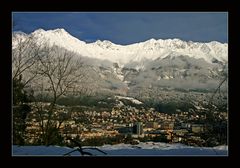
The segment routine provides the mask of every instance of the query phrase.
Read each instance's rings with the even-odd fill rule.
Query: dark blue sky
[[[93,42],[99,39],[102,40],[109,40],[117,44],[129,44],[147,40],[151,38],[159,39],[178,38],[188,41],[189,40],[203,42],[215,41],[224,42],[228,42],[228,12],[185,12],[115,12],[64,12],[58,13],[54,12],[50,13],[44,12],[35,13],[27,12],[14,12],[13,15],[14,26],[13,31],[22,31],[26,33],[30,33],[39,28],[46,30],[58,28],[63,28],[71,34],[81,40],[88,42]]]

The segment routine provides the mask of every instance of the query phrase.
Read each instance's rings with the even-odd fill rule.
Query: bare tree
[[[68,115],[60,112],[56,107],[56,103],[59,98],[71,94],[77,96],[83,94],[92,94],[93,89],[89,88],[91,87],[86,77],[87,68],[76,54],[56,46],[49,47],[46,43],[36,42],[31,35],[19,34],[13,34],[12,45],[12,80],[21,82],[23,88],[30,84],[34,91],[35,96],[38,96],[38,98],[34,97],[35,101],[35,109],[37,117],[40,122],[39,123],[41,135],[41,142],[47,145],[51,144],[51,140],[55,133],[58,132],[63,122],[66,121]],[[43,100],[47,98],[50,104],[47,108],[44,104],[38,103],[39,96]]]
[[[43,143],[47,145],[51,144],[51,139],[53,132],[50,131],[52,130],[58,131],[61,123],[63,122],[62,118],[58,125],[57,123],[56,116],[57,111],[56,106],[57,101],[61,96],[65,96],[72,93],[77,91],[80,86],[81,85],[81,81],[85,79],[86,75],[83,64],[79,58],[76,58],[74,53],[63,49],[56,46],[50,47],[47,46],[42,48],[40,53],[37,57],[37,63],[34,67],[33,73],[37,74],[37,75],[41,76],[41,80],[44,81],[44,91],[50,94],[50,104],[47,111],[47,117],[44,119],[42,116],[41,118],[47,121],[45,125],[43,125],[43,121],[41,127],[44,127],[43,134]]]
[[[53,105],[56,103],[57,99],[63,95],[66,95],[72,91],[76,91],[79,84],[85,77],[85,74],[83,66],[84,66],[80,59],[75,58],[73,53],[55,46],[51,48],[45,48],[43,52],[37,57],[38,61],[38,66],[37,64],[35,73],[41,76],[42,78],[46,83],[47,88],[44,88],[51,92],[52,97],[52,101],[51,101]]]
[[[13,37],[12,46],[12,78],[13,80],[17,80],[21,79],[21,82],[23,82],[24,87],[25,86],[32,80],[37,76],[37,74],[29,73],[31,72],[31,68],[33,67],[37,60],[37,58],[40,52],[40,46],[36,44],[36,43],[33,38],[33,37],[25,35],[18,35],[14,34],[13,36],[19,36],[17,37]],[[22,79],[23,77],[24,79],[23,81]],[[27,72],[27,76],[26,74]]]
[[[32,36],[31,35],[27,35],[23,33],[13,33],[12,40],[12,76],[13,98],[13,108],[12,112],[13,120],[13,144],[23,144],[25,143],[26,121],[27,115],[31,112],[31,108],[24,103],[29,102],[31,93],[27,93],[26,89],[26,85],[34,79],[38,75],[31,73],[32,66],[33,67],[37,60],[36,58],[40,51],[40,46],[36,44]],[[15,26],[15,23],[12,24]]]

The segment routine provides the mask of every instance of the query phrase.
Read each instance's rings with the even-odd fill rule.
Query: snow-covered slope
[[[170,144],[158,142],[141,142],[137,145],[124,144],[110,145],[105,145],[97,148],[107,153],[106,155],[96,150],[88,149],[83,150],[91,153],[95,156],[214,156],[218,155],[223,156],[228,156],[228,146],[206,147],[198,147],[186,146],[182,144]],[[13,145],[12,156],[30,156],[28,155],[37,156],[62,156],[67,153],[73,150],[73,149],[67,147],[51,146],[48,147],[44,146],[19,146]],[[80,156],[80,154],[77,150],[76,152],[71,153],[72,156]]]
[[[95,82],[99,92],[115,93],[123,95],[131,94],[129,95],[135,98],[139,88],[141,91],[148,92],[146,89],[154,87],[168,87],[186,89],[209,89],[216,88],[219,83],[219,79],[227,72],[228,54],[228,44],[224,43],[224,44],[214,41],[207,43],[203,43],[188,41],[183,41],[179,39],[168,39],[164,40],[160,39],[153,39],[129,45],[118,45],[106,40],[102,41],[98,40],[92,43],[87,43],[76,38],[63,29],[47,30],[39,29],[29,34],[18,32],[14,32],[12,38],[12,48],[14,49],[20,41],[23,41],[28,38],[36,40],[37,44],[44,46],[43,43],[48,43],[50,46],[55,45],[59,46],[67,50],[75,52],[76,58],[80,58],[82,62],[92,68],[85,70],[87,71],[91,80]]]
[[[121,67],[130,62],[143,62],[146,60],[154,60],[158,58],[162,59],[169,55],[174,56],[186,55],[195,58],[202,58],[206,61],[210,63],[214,60],[217,60],[223,62],[228,62],[228,44],[224,43],[224,44],[214,41],[207,43],[203,43],[188,41],[183,41],[179,39],[168,39],[164,40],[160,39],[159,40],[151,39],[150,40],[129,45],[118,45],[106,40],[102,41],[98,40],[93,43],[86,43],[74,37],[67,32],[63,29],[59,29],[51,30],[46,31],[42,29],[38,29],[29,35],[35,38],[39,44],[44,42],[48,42],[50,46],[54,44],[65,48],[71,51],[76,52],[83,56],[105,60],[118,63],[120,67]]]

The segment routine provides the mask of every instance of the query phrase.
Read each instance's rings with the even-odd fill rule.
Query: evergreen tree
[[[13,119],[13,144],[22,145],[26,144],[25,143],[25,139],[26,121],[27,115],[31,110],[30,106],[29,106],[25,104],[24,103],[29,101],[27,93],[24,90],[24,86],[22,82],[21,83],[22,77],[21,75],[19,78],[20,79],[13,79],[13,111],[12,115]]]

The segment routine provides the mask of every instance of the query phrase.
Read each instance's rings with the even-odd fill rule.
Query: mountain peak
[[[62,28],[60,28],[53,30],[48,30],[54,32],[52,33],[65,34],[69,34],[66,30]]]
[[[37,34],[46,32],[44,29],[40,28],[36,30],[32,33],[34,34]]]
[[[108,40],[102,40],[104,41],[98,40],[95,42],[96,45],[100,47],[105,49],[111,47],[113,45],[115,44]]]
[[[61,28],[46,30],[45,30],[41,28],[40,28],[36,30],[31,34],[37,35],[38,34],[45,34],[43,33],[52,34],[52,33],[55,34],[61,35],[68,34],[69,34],[65,29]]]
[[[153,38],[150,39],[144,42],[149,43],[151,43],[149,44],[157,42],[157,40]]]

